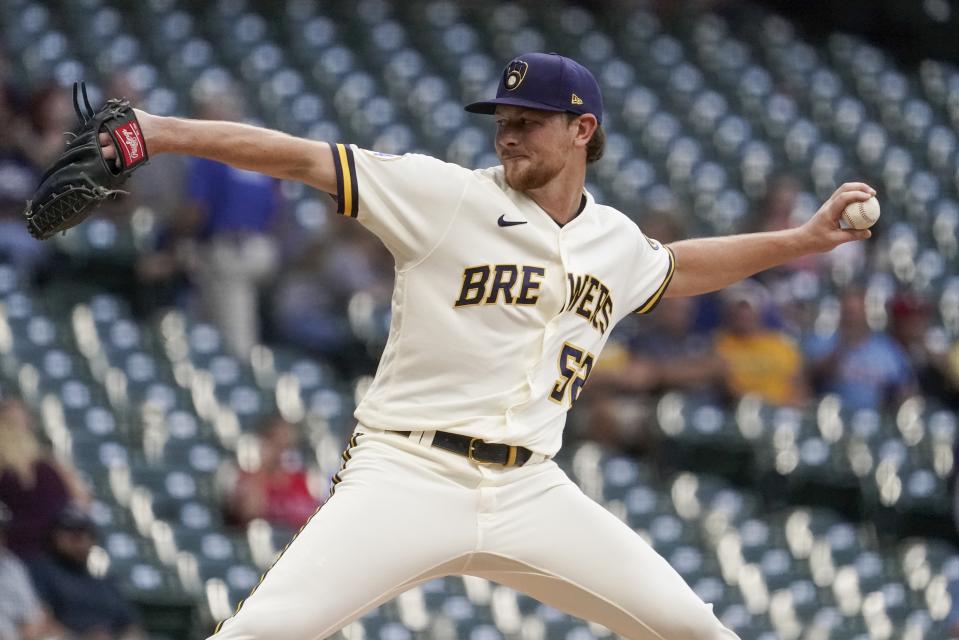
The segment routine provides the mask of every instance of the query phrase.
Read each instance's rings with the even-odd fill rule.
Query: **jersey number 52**
[[[550,399],[560,404],[566,404],[570,407],[576,401],[591,371],[595,359],[594,355],[568,342],[563,347],[560,354],[558,366],[560,374],[550,394]]]

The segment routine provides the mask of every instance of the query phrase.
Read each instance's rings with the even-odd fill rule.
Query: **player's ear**
[[[598,127],[598,122],[596,118],[593,114],[583,114],[574,118],[570,124],[571,126],[575,125],[574,140],[575,145],[585,147],[589,142]]]

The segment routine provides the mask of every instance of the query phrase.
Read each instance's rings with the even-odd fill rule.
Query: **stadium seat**
[[[209,580],[217,579],[222,580],[228,589],[232,600],[238,595],[242,598],[247,597],[260,581],[261,574],[259,570],[249,564],[238,563],[230,560],[222,560],[189,554],[183,558],[182,567],[190,567],[195,561],[195,572],[202,584],[206,585]],[[184,573],[189,576],[193,568],[186,568],[179,574],[184,583],[188,581],[183,579]]]
[[[676,515],[674,504],[667,493],[648,486],[636,485],[623,495],[622,501],[626,514],[626,521],[631,527],[644,529],[648,527],[654,517],[664,514]]]
[[[657,407],[657,423],[665,438],[662,454],[668,464],[673,467],[741,477],[750,470],[752,450],[737,428],[734,418],[720,406],[672,391],[661,398]]]
[[[377,617],[367,617],[362,619],[362,625],[364,632],[364,637],[374,640],[413,640],[414,636],[410,630],[399,622],[387,620]]]
[[[223,518],[216,505],[206,500],[182,500],[174,498],[165,498],[154,496],[149,504],[152,515],[169,523],[203,531],[208,531],[223,526]]]

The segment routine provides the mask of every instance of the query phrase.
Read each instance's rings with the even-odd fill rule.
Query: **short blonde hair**
[[[36,462],[42,458],[42,449],[34,433],[13,421],[10,412],[0,409],[0,474],[8,470],[16,476],[24,487],[32,487],[36,481],[35,470]]]

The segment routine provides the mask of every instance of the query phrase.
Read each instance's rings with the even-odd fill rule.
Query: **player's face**
[[[547,184],[560,173],[573,151],[576,127],[570,123],[564,113],[546,111],[509,106],[498,106],[495,113],[496,127],[495,145],[497,154],[504,166],[507,184],[515,190],[527,191],[539,188]]]

